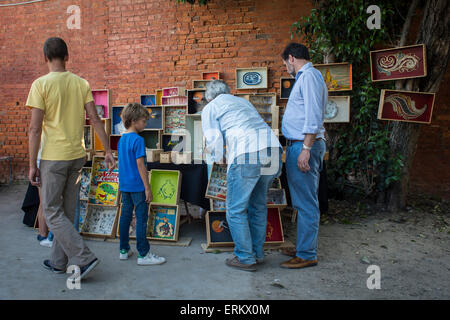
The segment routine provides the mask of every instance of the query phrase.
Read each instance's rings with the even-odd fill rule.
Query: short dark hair
[[[283,60],[288,60],[290,54],[291,55],[297,59],[301,59],[310,60],[308,48],[302,44],[298,43],[290,42],[286,47],[281,55]]]
[[[54,60],[52,59],[57,59],[64,60],[67,55],[68,57],[68,49],[66,44],[64,40],[60,38],[56,37],[52,37],[50,38],[49,38],[45,41],[43,49],[45,57],[50,61]]]

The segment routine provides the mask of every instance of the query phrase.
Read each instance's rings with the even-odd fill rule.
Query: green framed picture
[[[177,170],[168,170],[152,169],[150,172],[150,176],[149,178],[151,189],[153,195],[153,199],[152,203],[156,204],[177,205],[180,196],[181,178],[181,172]]]

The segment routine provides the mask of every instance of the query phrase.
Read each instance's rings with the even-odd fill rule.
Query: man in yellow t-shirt
[[[29,131],[29,156],[30,160],[29,179],[32,185],[41,187],[41,199],[44,216],[48,226],[54,235],[51,258],[42,262],[45,268],[56,273],[65,273],[68,264],[80,266],[80,280],[84,277],[100,262],[85,244],[82,238],[73,226],[77,196],[79,189],[81,170],[86,160],[86,154],[84,146],[84,134],[85,110],[106,151],[105,159],[110,169],[114,167],[115,163],[103,125],[96,112],[91,89],[87,81],[66,70],[66,63],[68,59],[68,51],[66,43],[61,38],[48,38],[44,45],[44,56],[50,73],[35,80],[32,84],[26,104],[31,110],[31,121]],[[41,141],[42,132],[42,147],[40,169],[37,168],[37,157]]]

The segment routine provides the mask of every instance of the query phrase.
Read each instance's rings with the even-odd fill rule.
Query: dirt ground
[[[26,184],[16,184],[10,187],[0,187],[0,242],[4,251],[0,263],[0,299],[191,299],[198,300],[221,299],[295,300],[312,299],[450,299],[450,248],[449,243],[450,203],[427,197],[411,199],[408,211],[396,213],[380,212],[362,203],[330,200],[329,213],[322,216],[319,232],[318,266],[299,270],[281,269],[278,264],[288,259],[277,250],[267,250],[265,261],[254,273],[228,268],[223,262],[231,253],[204,253],[200,245],[206,242],[204,219],[197,219],[180,227],[180,236],[193,238],[188,247],[154,245],[152,250],[168,259],[164,265],[147,268],[137,267],[135,260],[118,262],[118,243],[88,240],[87,244],[102,262],[82,284],[82,290],[68,290],[66,286],[67,275],[54,275],[41,267],[42,260],[48,257],[49,249],[39,246],[36,240],[36,231],[22,224],[23,213],[20,209],[26,189]],[[282,218],[286,239],[295,243],[296,227],[286,209]],[[367,289],[367,279],[372,275],[366,272],[370,265],[378,265],[380,272],[380,289]],[[190,213],[198,214],[198,207],[190,206]]]

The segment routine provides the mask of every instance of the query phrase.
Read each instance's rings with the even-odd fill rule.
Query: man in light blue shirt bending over
[[[281,264],[281,267],[290,268],[302,268],[317,265],[317,243],[320,215],[318,197],[319,178],[326,147],[324,138],[326,133],[323,124],[324,112],[328,96],[326,84],[320,72],[309,61],[309,51],[304,45],[296,43],[290,43],[282,53],[282,58],[289,74],[295,77],[296,81],[291,91],[282,122],[282,132],[287,141],[286,166],[287,178],[293,207],[298,211],[297,227],[297,236],[296,251],[291,253],[293,258]]]
[[[267,125],[250,102],[242,98],[231,95],[229,87],[222,81],[216,80],[207,84],[205,95],[208,102],[201,114],[203,133],[206,139],[206,152],[211,154],[212,161],[225,165],[226,158],[227,170],[226,218],[234,244],[234,257],[225,261],[228,266],[247,271],[256,271],[256,263],[262,263],[264,257],[263,246],[266,236],[267,214],[267,196],[268,190],[274,178],[280,176],[282,164],[281,159],[282,148],[271,128]],[[223,153],[224,147],[224,139],[226,143],[226,157]]]

